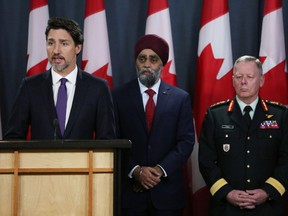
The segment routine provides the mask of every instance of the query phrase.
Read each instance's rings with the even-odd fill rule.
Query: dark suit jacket
[[[177,209],[182,208],[185,204],[185,198],[183,172],[183,166],[192,151],[194,142],[194,132],[192,112],[189,94],[181,89],[168,85],[162,81],[160,86],[152,129],[149,136],[147,129],[145,114],[143,106],[142,97],[137,79],[136,79],[112,92],[115,106],[116,123],[118,122],[118,137],[132,140],[132,149],[123,157],[122,164],[122,207],[127,208],[147,205],[147,196],[151,196],[152,201],[156,208],[163,209]],[[157,164],[161,165],[167,173],[168,177],[164,177],[161,182],[157,186],[150,190],[142,193],[135,193],[132,189],[133,179],[128,178],[128,174],[135,165],[146,166],[156,166]]]
[[[62,136],[58,127],[56,127],[56,132],[57,138],[70,139],[92,139],[95,132],[97,139],[110,139],[115,138],[115,122],[113,110],[113,106],[111,94],[107,84],[104,80],[94,77],[88,73],[78,69],[75,93],[70,115],[63,137]],[[31,139],[54,139],[55,126],[53,122],[57,117],[56,111],[53,98],[52,81],[51,71],[50,70],[31,77],[25,77],[21,84],[17,98],[13,108],[4,139],[25,139],[28,130],[28,126],[31,125]]]
[[[275,184],[265,183],[271,177],[282,184],[287,191],[288,185],[288,113],[286,107],[259,100],[250,127],[248,128],[239,106],[236,100],[227,102],[213,106],[208,110],[204,120],[201,132],[199,148],[199,161],[200,171],[210,189],[218,180],[225,179],[228,183],[219,188],[214,195],[212,201],[212,215],[231,216],[243,215],[262,216],[278,216],[282,215],[282,203],[281,196],[278,190],[282,188]],[[243,210],[230,204],[226,200],[226,196],[232,189],[245,190],[258,189],[263,188],[273,199],[268,201],[252,210]],[[234,102],[235,106],[231,106]]]

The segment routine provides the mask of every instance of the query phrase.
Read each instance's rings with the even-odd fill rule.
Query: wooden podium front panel
[[[94,201],[92,205],[94,205],[93,210],[93,216],[100,216],[104,215],[109,216],[113,216],[113,175],[111,174],[95,174],[94,177],[93,193],[93,197]]]
[[[24,151],[6,152],[0,152],[0,215],[12,215],[16,216],[20,215],[39,216],[39,215],[68,216],[74,215],[89,216],[113,216],[113,187],[114,169],[113,150],[107,150],[90,151],[62,150],[53,151],[49,150],[22,150]]]
[[[5,174],[4,172],[3,175],[1,171],[0,178],[0,215],[13,215],[13,202],[9,202],[14,199],[13,198],[13,191],[14,175],[10,173],[14,171],[13,166],[14,168],[14,157],[13,153],[9,152],[4,152],[0,154],[0,170],[5,170]]]
[[[88,209],[88,179],[86,175],[21,175],[19,178],[19,198],[18,215],[40,216],[54,216],[87,215]]]
[[[13,215],[13,202],[10,201],[13,200],[13,180],[14,176],[10,174],[1,174],[0,177],[0,216],[10,215],[8,216]]]

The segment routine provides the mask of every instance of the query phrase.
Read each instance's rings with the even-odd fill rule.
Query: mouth
[[[240,91],[243,92],[247,92],[250,91],[246,88],[240,88]]]
[[[64,58],[59,56],[56,56],[52,57],[53,62],[56,64],[60,64],[64,59]]]
[[[149,75],[153,73],[148,69],[146,70],[142,70],[141,73],[143,75]]]

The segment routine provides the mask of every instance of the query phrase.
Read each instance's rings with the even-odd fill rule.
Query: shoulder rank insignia
[[[285,105],[275,101],[264,100],[266,101],[263,103],[268,103],[272,105],[280,106],[281,107],[285,107]],[[263,100],[262,99],[262,101],[263,101]]]
[[[224,104],[230,101],[230,99],[228,100],[226,100],[218,102],[210,106],[210,107],[214,107],[219,105]]]

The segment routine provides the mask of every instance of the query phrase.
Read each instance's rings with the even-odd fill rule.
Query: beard
[[[57,72],[61,72],[65,70],[69,65],[68,64],[62,65],[56,65],[52,63],[53,64],[51,64],[54,70],[55,71]]]
[[[138,77],[141,83],[148,88],[150,88],[159,80],[160,76],[161,68],[157,69],[159,70],[154,70],[150,68],[137,68],[137,71]]]
[[[53,58],[58,58],[56,57],[60,58],[59,57],[63,59],[64,61],[65,59],[61,56],[56,55],[54,56],[53,56],[51,61],[50,62],[51,66],[53,67],[54,71],[58,72],[62,72],[63,71],[67,68],[69,67],[70,63],[71,62],[65,62],[65,63],[64,65],[60,65],[56,64],[53,62]]]

